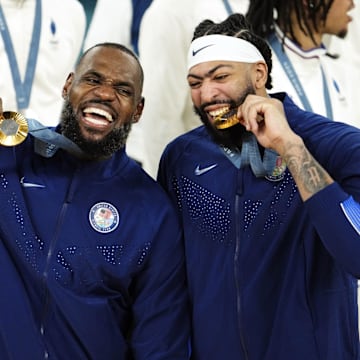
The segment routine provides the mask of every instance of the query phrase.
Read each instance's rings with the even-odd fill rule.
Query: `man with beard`
[[[356,279],[360,277],[360,130],[301,109],[283,92],[268,96],[267,89],[271,87],[271,51],[265,40],[255,35],[242,15],[235,13],[219,24],[206,19],[196,27],[188,55],[188,81],[194,106],[204,125],[177,138],[167,146],[160,162],[158,178],[177,206],[184,230],[186,264],[192,312],[192,359],[201,360],[289,360],[348,360],[360,359],[357,322]]]
[[[0,300],[0,359],[7,359],[171,359],[188,359],[188,325],[182,233],[175,211],[162,188],[125,154],[125,142],[132,123],[138,121],[144,105],[142,96],[143,72],[138,59],[127,47],[113,43],[101,43],[83,53],[74,73],[69,75],[63,88],[64,106],[60,125],[54,130],[41,128],[32,118],[27,122],[17,113],[1,111],[0,132],[1,145],[19,145],[1,147],[0,274],[1,293]],[[25,141],[21,141],[27,128],[31,130]]]

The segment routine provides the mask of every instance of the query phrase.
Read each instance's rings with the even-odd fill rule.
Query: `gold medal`
[[[234,115],[230,117],[225,119],[219,119],[214,122],[216,128],[221,130],[226,129],[235,125],[239,123],[239,118],[238,120],[237,115]]]
[[[23,142],[27,135],[29,130],[27,121],[25,117],[21,113],[9,111],[5,111],[0,118],[0,145],[9,146],[14,146],[19,144]]]
[[[214,122],[215,127],[220,130],[226,129],[235,125],[239,123],[239,120],[237,116],[237,110],[235,109],[225,113],[223,113],[216,116]]]

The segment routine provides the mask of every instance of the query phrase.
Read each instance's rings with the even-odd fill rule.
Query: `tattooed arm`
[[[283,108],[282,104],[279,100],[271,98],[253,95],[249,95],[239,109],[239,116],[242,123],[249,131],[253,132],[260,144],[266,148],[270,148],[276,151],[285,161],[298,187],[301,196],[304,201],[308,199],[313,195],[327,186],[334,182],[334,181],[322,166],[313,157],[307,149],[301,137],[294,133],[288,124]]]
[[[284,147],[285,151],[281,154],[283,157],[298,187],[300,195],[304,201],[333,182],[333,180],[330,176],[312,156],[306,148],[301,138],[297,144],[289,142]]]

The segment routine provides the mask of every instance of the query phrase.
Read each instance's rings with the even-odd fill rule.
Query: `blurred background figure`
[[[0,45],[0,93],[7,110],[23,112],[27,117],[35,118],[47,126],[54,126],[58,124],[62,103],[61,93],[64,79],[73,68],[82,48],[86,25],[86,17],[82,4],[77,0],[1,0],[0,5],[1,36]]]
[[[129,47],[131,44],[131,32],[132,10],[132,5],[131,0],[123,0],[119,1],[107,0],[81,0],[87,13],[88,19],[88,29],[84,44],[84,50],[100,42],[117,42]]]
[[[347,93],[347,98],[351,108],[351,116],[357,116],[357,120],[359,117],[359,109],[358,105],[359,99],[358,92],[358,88],[360,81],[360,46],[359,42],[360,36],[360,0],[354,0],[355,8],[352,12],[353,19],[349,25],[348,33],[344,39],[334,36],[328,36],[325,38],[325,42],[329,50],[329,52],[338,56],[340,61],[334,61],[337,73],[337,77],[341,77],[344,81],[345,86]],[[359,126],[360,122],[355,125]]]
[[[107,0],[80,0],[84,7],[87,15],[88,27],[87,35],[84,44],[85,49],[97,43],[107,41],[112,42],[117,42],[129,47],[137,54],[139,53],[138,48],[138,39],[139,29],[142,17],[145,11],[153,0],[123,0],[119,1]]]
[[[118,1],[110,0],[81,0],[87,13],[88,21],[88,29],[84,44],[84,50],[98,43],[105,42],[117,42],[131,48],[138,55],[138,38],[139,28],[143,14],[153,0],[122,0]],[[126,147],[128,155],[140,163],[142,163],[142,137],[140,133],[140,125],[137,123],[133,125],[128,138]]]
[[[348,123],[360,127],[360,113],[355,114],[351,110],[351,104],[348,95],[352,88],[347,88],[344,74],[339,74],[336,70],[338,66],[344,67],[343,57],[334,57],[324,45],[324,37],[327,33],[332,38],[336,36],[341,42],[347,36],[349,24],[352,19],[349,14],[354,12],[354,0],[283,0],[268,2],[261,0],[250,0],[247,18],[256,33],[268,39],[273,51],[273,68],[272,72],[273,86],[272,92],[286,90],[293,100],[301,107],[307,110],[315,112],[334,120]]]
[[[140,28],[139,39],[139,49],[140,59],[144,69],[145,75],[144,89],[145,103],[144,111],[139,125],[141,129],[143,138],[142,142],[143,148],[138,148],[144,169],[152,176],[156,176],[159,161],[161,154],[168,142],[180,134],[200,125],[200,121],[194,113],[186,77],[187,71],[187,53],[195,26],[203,19],[209,18],[215,21],[223,20],[231,13],[236,12],[245,13],[248,5],[248,0],[182,0],[153,0],[143,17]]]

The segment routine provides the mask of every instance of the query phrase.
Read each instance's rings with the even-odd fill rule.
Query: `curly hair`
[[[253,32],[250,25],[243,14],[234,13],[222,22],[216,23],[213,21],[208,19],[204,20],[195,28],[192,40],[203,36],[217,34],[230,36],[240,38],[249,42],[255,46],[260,52],[264,58],[268,69],[268,77],[265,85],[267,89],[272,89],[272,83],[271,73],[272,67],[272,61],[271,57],[272,55],[270,47],[264,39]]]

